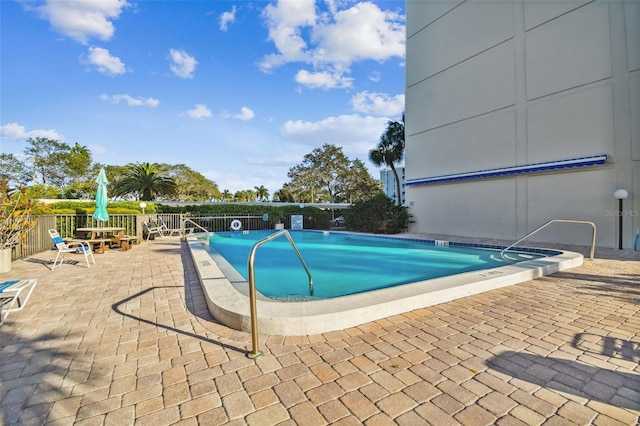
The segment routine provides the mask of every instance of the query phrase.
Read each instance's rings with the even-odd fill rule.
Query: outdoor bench
[[[130,236],[126,235],[123,237],[119,238],[119,240],[120,246],[123,251],[129,250],[131,248],[131,244],[133,243],[137,243],[139,239],[135,236]]]

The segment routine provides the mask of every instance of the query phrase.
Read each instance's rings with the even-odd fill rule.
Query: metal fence
[[[12,260],[22,259],[35,254],[53,249],[54,245],[48,233],[48,229],[56,229],[63,238],[76,236],[76,228],[104,226],[109,227],[125,227],[125,234],[137,236],[139,241],[144,241],[143,222],[152,223],[159,223],[161,218],[168,229],[181,229],[183,218],[187,218],[210,232],[221,232],[231,230],[231,221],[240,220],[243,230],[257,230],[274,229],[277,222],[264,215],[258,214],[199,215],[169,214],[138,215],[130,214],[111,214],[107,222],[98,224],[92,215],[84,215],[70,214],[68,215],[54,215],[38,216],[36,224],[27,234],[23,243],[15,246],[12,251]],[[303,214],[303,229],[328,229],[330,225],[328,219],[328,215],[324,213],[316,213],[312,214]],[[286,214],[281,221],[285,229],[291,229],[291,214]],[[196,234],[202,230],[195,229]]]
[[[249,214],[209,215],[192,215],[186,216],[194,222],[211,232],[221,232],[231,230],[231,221],[238,220],[241,222],[241,229],[246,230],[257,230],[274,229],[277,223],[282,223],[285,229],[291,229],[291,217],[296,214],[286,214],[280,221],[274,220],[265,215],[257,214]],[[328,229],[330,225],[328,215],[323,213],[316,213],[312,214],[303,214],[303,225],[304,229]],[[158,215],[167,223],[166,215],[160,214]],[[177,218],[176,228],[180,228],[180,218]]]

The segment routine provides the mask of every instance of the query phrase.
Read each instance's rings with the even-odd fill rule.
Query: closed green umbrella
[[[93,215],[94,218],[98,221],[106,222],[109,218],[109,215],[107,211],[108,198],[107,193],[107,187],[108,181],[105,173],[104,168],[101,168],[98,176],[96,179],[98,186],[96,196],[96,209]]]

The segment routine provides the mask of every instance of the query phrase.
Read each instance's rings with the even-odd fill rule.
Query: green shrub
[[[379,193],[371,199],[361,202],[356,203],[344,212],[345,221],[348,230],[362,232],[392,234],[399,233],[407,229],[408,225],[411,221],[411,216],[406,207],[402,206],[397,206],[393,201],[383,193]]]
[[[45,210],[46,214],[93,214],[96,209],[95,202],[89,201],[61,201],[47,205]],[[118,202],[108,202],[107,211],[111,214],[141,214],[142,212],[139,201],[122,201]],[[145,214],[155,214],[157,209],[155,204],[147,201],[145,210]]]

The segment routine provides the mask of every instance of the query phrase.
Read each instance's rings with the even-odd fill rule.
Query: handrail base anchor
[[[264,355],[262,351],[257,351],[255,352],[250,352],[246,354],[247,358],[252,359],[256,359]]]

